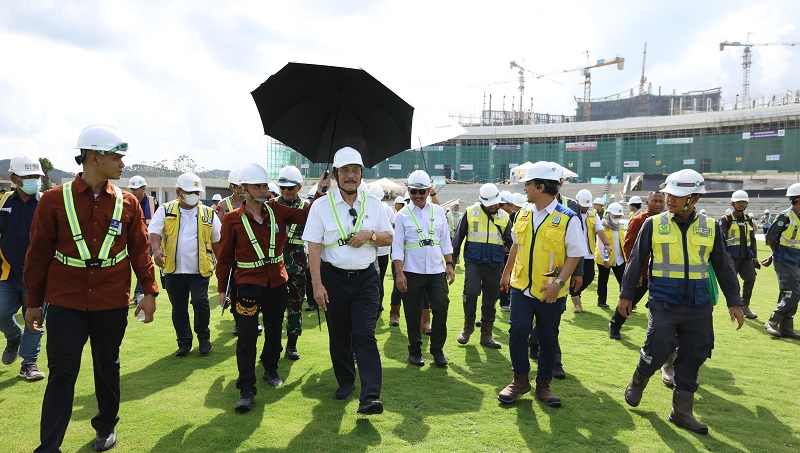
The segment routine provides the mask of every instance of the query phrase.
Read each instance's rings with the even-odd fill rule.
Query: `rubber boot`
[[[458,343],[464,345],[462,344],[467,344],[471,335],[475,329],[475,317],[466,317],[465,320],[464,326],[457,338]]]
[[[581,296],[572,296],[571,298],[573,305],[573,313],[580,313],[584,310],[582,310],[581,300]]]
[[[796,333],[793,328],[793,318],[784,318],[781,322],[779,326],[779,331],[782,337],[794,339],[800,339],[800,334]]]
[[[527,393],[531,390],[531,387],[529,379],[529,373],[518,373],[514,372],[512,382],[498,394],[498,400],[502,403],[509,404],[517,401],[520,395]]]
[[[750,310],[749,306],[750,304],[750,300],[743,300],[743,305],[742,307],[744,315],[747,319],[755,319],[759,316],[757,314]]]
[[[694,393],[692,392],[677,390],[673,390],[673,400],[672,409],[669,416],[669,421],[680,427],[699,434],[708,434],[708,426],[698,421],[693,415],[692,411],[693,407]]]
[[[664,364],[661,369],[662,377],[662,382],[668,387],[673,388],[674,384],[674,368],[673,363],[677,356],[677,350],[669,356],[667,360]]]
[[[634,373],[625,391],[625,400],[631,407],[637,407],[640,403],[644,389],[645,389],[649,381],[650,377],[646,377],[640,374],[637,369]]]
[[[535,394],[536,398],[548,406],[553,407],[561,407],[561,402],[560,398],[555,395],[550,388],[550,381],[537,376],[536,379],[536,386],[534,394]]]
[[[284,355],[287,359],[294,360],[299,360],[300,356],[298,352],[296,347],[297,343],[298,335],[294,334],[287,334],[287,343]]]
[[[779,329],[780,324],[783,322],[783,317],[776,315],[773,313],[770,318],[764,326],[769,334],[776,337],[780,337],[781,333]]]
[[[392,326],[399,326],[399,321],[401,304],[396,304],[398,305],[390,305],[390,314],[389,325]]]
[[[481,327],[480,345],[494,349],[501,349],[502,345],[494,340],[492,334],[493,322],[483,322]]]
[[[431,335],[431,309],[423,309],[421,317],[421,329],[424,334]]]

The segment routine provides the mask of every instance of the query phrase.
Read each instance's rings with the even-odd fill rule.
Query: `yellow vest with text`
[[[508,225],[509,217],[507,213],[500,208],[491,221],[478,202],[468,208],[465,213],[467,224],[467,233],[464,251],[464,258],[465,262],[481,264],[486,263],[495,268],[504,266],[505,248],[502,235]]]
[[[566,259],[566,247],[565,240],[568,224],[572,216],[576,215],[573,211],[561,205],[556,205],[555,210],[545,218],[534,235],[533,211],[529,209],[520,210],[512,230],[516,235],[516,242],[518,246],[516,258],[511,276],[511,286],[521,291],[528,289],[533,297],[540,299],[545,295],[539,288],[555,281],[556,277],[548,277],[544,275],[554,271],[557,267],[562,267]],[[559,292],[559,298],[567,295],[570,287],[566,285]]]
[[[673,215],[668,212],[653,216],[652,253],[652,276],[696,280],[707,279],[709,270],[708,260],[714,243],[715,235],[715,227],[713,219],[699,213],[686,232],[687,243],[684,243],[681,232],[677,225],[672,222]],[[687,252],[688,264],[684,259],[684,248]]]
[[[209,277],[213,274],[214,267],[211,237],[213,228],[213,218],[214,212],[211,208],[198,203],[197,208],[197,219],[198,223],[197,228],[199,271],[202,276]],[[178,252],[178,237],[180,229],[180,218],[179,201],[175,200],[164,205],[165,212],[164,227],[161,235],[163,243],[162,247],[166,256],[164,260],[164,273],[169,274],[174,273],[176,269],[176,256]]]
[[[604,226],[605,233],[611,247],[611,252],[608,260],[611,265],[614,265],[616,258],[612,241],[614,240],[613,231],[609,228]],[[625,231],[623,228],[621,223],[620,227],[617,231],[620,241],[619,247],[622,253],[624,262],[628,261],[627,255],[625,257],[624,244]],[[602,252],[605,247],[599,246],[594,247],[595,263],[602,265],[604,261],[602,257]]]
[[[752,220],[747,214],[743,214],[743,220],[738,220],[731,214],[726,214],[725,221],[724,227],[726,232],[726,243],[729,253],[734,260],[740,260],[741,246],[742,238],[744,241],[744,246],[749,249],[752,244],[750,244],[751,235],[754,230]],[[740,222],[744,222],[744,238],[740,237]]]

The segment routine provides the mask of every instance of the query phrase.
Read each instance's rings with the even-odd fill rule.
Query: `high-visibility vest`
[[[556,268],[562,267],[566,259],[566,248],[565,239],[569,221],[577,213],[557,203],[553,212],[544,219],[534,234],[533,213],[532,209],[524,209],[519,212],[512,230],[516,235],[516,242],[518,246],[516,258],[511,276],[511,286],[522,291],[529,289],[531,295],[539,299],[543,299],[544,293],[540,288],[553,282],[557,277],[549,277],[544,274],[551,274]],[[566,284],[559,292],[559,298],[567,295],[570,287]]]
[[[359,232],[363,223],[366,211],[367,196],[363,194],[359,203],[359,207],[353,228],[351,234],[347,234],[346,229],[340,217],[334,201],[334,194],[330,193],[327,196],[331,212],[336,226],[339,233],[339,238],[337,242],[331,244],[323,245],[324,248],[330,248],[343,246],[348,244],[355,232]],[[372,245],[372,241],[368,241],[363,245]]]
[[[109,258],[110,251],[116,236],[123,234],[121,221],[123,208],[123,197],[122,192],[117,186],[112,185],[115,195],[115,203],[111,221],[97,257],[93,258],[83,237],[74,204],[71,188],[72,181],[63,184],[62,190],[65,209],[71,232],[79,253],[80,259],[69,257],[56,249],[55,256],[56,260],[68,266],[84,268],[89,267],[108,267],[116,265],[128,257],[127,248],[122,249],[114,258]]]
[[[715,221],[703,214],[698,214],[685,233],[687,241],[683,241],[683,235],[679,227],[672,221],[674,214],[666,212],[653,217],[652,252],[652,266],[651,275],[655,278],[660,277],[678,279],[703,280],[708,278],[709,270],[709,258],[715,241]],[[688,256],[688,262],[685,262],[684,255]]]
[[[597,213],[595,209],[589,208],[587,211],[586,225],[586,229],[585,233],[587,234],[589,249],[591,251],[595,250],[596,246],[596,239],[597,235],[595,231],[595,222]]]
[[[198,267],[200,274],[204,277],[209,277],[213,274],[214,268],[213,255],[211,238],[213,229],[213,222],[214,210],[199,203],[196,207],[197,213],[197,239]],[[176,258],[179,252],[178,248],[180,225],[179,199],[164,204],[165,216],[163,230],[161,234],[166,257],[164,261],[164,274],[174,273],[176,269]]]
[[[287,231],[288,237],[287,243],[295,245],[304,245],[304,241],[302,239],[303,228],[302,227],[298,229],[298,224],[290,224]],[[300,203],[297,209],[304,209],[306,205],[306,201],[300,198]]]
[[[244,262],[236,261],[237,267],[244,269],[261,267],[267,264],[276,264],[282,262],[284,258],[282,254],[278,256],[275,255],[276,245],[276,231],[277,227],[273,210],[268,205],[264,205],[269,215],[270,237],[268,249],[268,255],[265,256],[263,251],[253,232],[253,231],[245,212],[241,217],[243,225],[248,238],[256,253],[258,260],[253,262]]]
[[[3,255],[1,248],[0,250],[0,281],[4,281],[8,279],[10,275],[11,268],[10,264],[7,260]],[[2,209],[5,204],[10,197],[14,192],[14,190],[10,190],[2,195],[0,198],[0,209]]]
[[[505,251],[503,239],[503,234],[509,222],[509,215],[500,208],[491,221],[482,208],[480,202],[468,207],[465,213],[467,225],[467,233],[464,251],[464,262],[481,263],[486,263],[494,267],[500,267],[504,266]]]
[[[414,214],[412,209],[414,205],[410,204],[405,207],[416,229],[419,238],[419,242],[407,243],[403,244],[405,250],[420,248],[426,246],[440,246],[440,242],[434,241],[435,227],[434,220],[435,220],[433,204],[430,204],[429,216],[430,218],[427,239],[418,220]]]
[[[738,220],[731,214],[726,214],[720,223],[724,228],[726,232],[726,243],[729,253],[734,260],[738,260],[741,255],[742,239],[744,243],[744,247],[749,249],[752,245],[750,242],[751,236],[754,229],[752,220],[747,214],[743,214],[743,220]],[[740,228],[742,222],[744,225],[744,238],[740,237]]]
[[[614,232],[611,228],[603,227],[610,245],[611,251],[609,255],[608,262],[613,266],[616,259],[614,248],[612,241],[614,240]],[[618,244],[623,256],[623,260],[627,262],[627,257],[624,250],[624,243],[625,231],[620,224],[620,227],[617,231],[620,243]],[[601,243],[594,248],[595,262],[601,266],[604,262],[602,255],[604,248]]]
[[[779,245],[790,248],[796,249],[800,249],[800,238],[798,238],[798,228],[800,228],[800,219],[793,209],[789,209],[781,213],[782,214],[788,217],[789,223],[786,229],[784,229],[779,239]]]

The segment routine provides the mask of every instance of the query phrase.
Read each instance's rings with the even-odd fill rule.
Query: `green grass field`
[[[654,376],[639,407],[634,409],[626,405],[622,394],[637,362],[646,327],[646,309],[641,305],[624,327],[622,341],[609,340],[605,329],[611,312],[595,306],[594,283],[584,294],[585,313],[574,315],[568,310],[562,318],[561,341],[567,378],[551,385],[564,402],[561,409],[544,407],[529,393],[511,406],[501,406],[495,396],[511,379],[507,326],[508,314],[499,312],[494,335],[505,346],[500,351],[480,347],[476,334],[465,347],[454,341],[464,321],[461,300],[464,267],[458,267],[456,283],[451,287],[451,305],[446,348],[451,364],[443,370],[432,365],[432,357],[425,353],[426,366],[421,369],[408,364],[404,320],[399,328],[388,326],[388,308],[376,328],[384,369],[382,400],[387,410],[382,415],[367,417],[356,414],[357,398],[344,402],[333,399],[336,386],[328,354],[326,326],[318,330],[316,313],[303,312],[305,330],[298,344],[301,360],[294,362],[282,358],[278,370],[287,383],[276,390],[260,379],[254,411],[237,415],[232,408],[238,397],[232,316],[212,309],[212,354],[202,358],[196,350],[183,359],[172,356],[176,346],[167,296],[161,295],[155,322],[145,326],[132,317],[122,347],[122,401],[118,451],[132,452],[321,451],[349,452],[370,451],[565,451],[574,452],[751,451],[792,452],[800,450],[799,341],[771,338],[762,327],[775,305],[778,289],[773,269],[760,270],[751,308],[760,315],[736,332],[722,300],[715,317],[716,349],[700,372],[700,387],[695,400],[695,415],[710,427],[710,435],[700,436],[680,429],[667,421],[672,393]],[[40,409],[46,381],[27,383],[18,378],[19,360],[0,369],[0,413],[2,452],[32,451],[38,444]],[[89,420],[97,412],[88,345],[77,385],[73,416],[63,447],[64,452],[90,451],[95,434]],[[39,366],[47,373],[44,344]],[[612,288],[609,302],[619,293]],[[387,275],[387,291],[393,282]]]

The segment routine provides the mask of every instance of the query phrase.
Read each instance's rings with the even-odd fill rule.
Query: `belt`
[[[335,272],[343,275],[349,278],[354,278],[359,276],[371,269],[375,268],[371,265],[364,269],[356,270],[347,270],[336,267],[329,263],[323,261],[322,264],[327,268]]]

